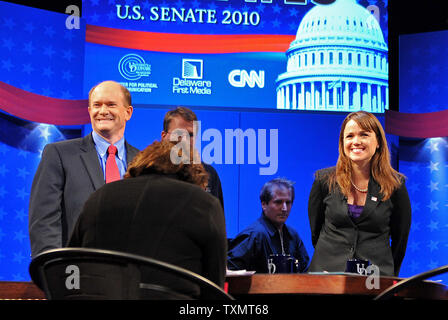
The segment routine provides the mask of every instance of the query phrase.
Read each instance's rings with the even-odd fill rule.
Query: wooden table
[[[226,281],[228,282],[228,292],[238,299],[242,299],[251,297],[255,295],[260,296],[291,295],[313,297],[328,296],[333,297],[338,296],[355,297],[363,297],[371,299],[402,279],[393,277],[381,277],[379,283],[379,289],[368,289],[366,285],[367,276],[349,275],[345,274],[337,275],[287,274],[278,274],[274,275],[266,274],[255,274],[251,276],[246,276],[228,277]],[[424,281],[405,289],[397,295],[400,297],[407,298],[440,299],[448,300],[448,291],[447,287],[441,284],[430,281]]]
[[[0,299],[25,300],[44,300],[45,296],[43,292],[35,285],[31,282],[22,282],[4,281],[0,281]]]
[[[245,276],[229,277],[225,280],[228,284],[228,291],[239,300],[242,299],[260,296],[272,296],[323,297],[362,297],[370,299],[377,295],[401,279],[392,277],[380,277],[380,288],[369,290],[366,286],[366,281],[367,277],[363,276],[349,275],[322,275],[300,274],[279,274],[275,275],[263,274],[255,274],[251,276]],[[0,281],[0,299],[45,299],[44,293],[31,282],[22,282]],[[425,281],[419,283],[404,290],[398,294],[399,297],[408,298],[418,298],[444,300],[448,300],[448,291],[447,287],[441,284],[430,281]]]

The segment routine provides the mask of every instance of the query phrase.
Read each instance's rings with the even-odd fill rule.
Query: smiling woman
[[[357,163],[361,161],[366,164],[370,163],[371,159],[378,148],[378,144],[375,133],[372,131],[363,130],[356,121],[350,120],[345,127],[344,132],[344,152],[353,162]]]
[[[382,275],[397,276],[405,254],[411,219],[411,210],[409,198],[404,182],[404,176],[390,166],[390,156],[384,131],[379,121],[373,114],[363,111],[358,111],[348,115],[342,123],[339,139],[339,156],[336,167],[323,169],[316,172],[316,178],[311,189],[308,206],[309,219],[312,233],[312,240],[315,250],[309,270],[319,272],[324,271],[345,272],[348,259],[361,259],[378,266]]]
[[[345,196],[349,197],[353,189],[353,183],[362,188],[367,187],[371,175],[380,185],[385,201],[391,196],[392,192],[400,186],[404,176],[393,169],[390,163],[390,155],[385,134],[380,122],[373,114],[364,111],[360,111],[349,114],[342,123],[339,139],[339,157],[337,162],[335,175],[330,178],[330,184],[332,189],[338,184]]]

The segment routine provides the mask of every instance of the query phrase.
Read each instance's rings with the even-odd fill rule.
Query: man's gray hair
[[[269,202],[273,197],[273,188],[275,187],[280,188],[284,188],[288,189],[291,193],[291,200],[293,203],[295,195],[294,187],[293,184],[295,183],[285,178],[275,178],[265,183],[261,190],[260,195],[260,199],[262,203],[269,203]]]

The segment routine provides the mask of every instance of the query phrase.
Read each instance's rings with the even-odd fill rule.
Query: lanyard
[[[282,230],[279,230],[279,233],[281,245],[282,252],[283,256],[285,254],[284,245],[283,238],[283,234]]]

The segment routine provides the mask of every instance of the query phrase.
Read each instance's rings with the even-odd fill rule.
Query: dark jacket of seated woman
[[[68,243],[68,247],[84,247],[114,250],[150,257],[182,267],[205,277],[223,288],[225,278],[227,245],[224,214],[219,201],[204,190],[207,185],[208,175],[202,165],[193,163],[193,157],[181,151],[172,160],[174,143],[162,141],[154,143],[139,153],[131,163],[123,180],[108,183],[91,195],[85,205]],[[194,297],[199,296],[199,287],[167,274],[152,270],[143,274],[142,282],[156,283]]]

